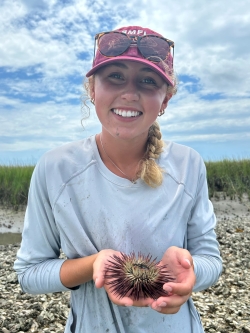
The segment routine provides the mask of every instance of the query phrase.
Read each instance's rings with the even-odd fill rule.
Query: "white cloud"
[[[10,11],[10,4],[4,3],[3,10],[0,15],[0,21],[4,22],[0,27],[0,31],[1,35],[6,37],[0,41],[1,49],[0,53],[1,66],[7,66],[11,68],[24,68],[30,66],[37,66],[37,71],[42,72],[45,76],[54,77],[63,76],[81,72],[84,68],[86,62],[79,59],[77,55],[81,52],[86,52],[90,54],[90,49],[93,43],[87,30],[83,23],[88,14],[88,9],[82,5],[82,11],[79,13],[73,5],[62,8],[56,15],[55,8],[50,8],[46,13],[46,21],[44,19],[42,10],[30,17],[27,9],[14,1],[11,3],[13,11],[16,15],[9,15]],[[23,1],[26,5],[30,6],[31,1]],[[34,11],[35,4],[30,8]],[[40,9],[44,7],[37,7]]]

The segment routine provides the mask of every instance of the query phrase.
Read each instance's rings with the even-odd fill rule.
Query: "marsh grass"
[[[236,160],[225,159],[217,162],[206,162],[207,172],[207,178],[210,198],[216,196],[216,192],[217,193],[221,191],[225,198],[229,196],[231,200],[236,199],[242,200],[243,194],[247,194],[250,200],[250,160],[246,159]]]
[[[28,193],[31,176],[35,166],[23,166],[19,165],[1,166],[0,164],[0,204],[5,207],[11,207],[17,210],[22,206],[27,204]]]
[[[250,200],[250,159],[233,160],[227,159],[215,162],[211,161],[205,162],[207,169],[207,178],[210,198],[215,197],[219,192],[225,197],[230,197],[232,200],[238,198],[236,199],[242,200],[243,194],[247,194]],[[29,165],[17,165],[1,166],[0,164],[0,205],[7,207],[11,207],[17,210],[22,206],[27,204],[28,192],[31,176],[35,166]]]

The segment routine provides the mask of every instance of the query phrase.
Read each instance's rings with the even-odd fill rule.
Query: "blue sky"
[[[191,146],[199,152],[205,160],[216,160],[226,158],[250,158],[250,3],[246,0],[211,0],[148,1],[144,0],[127,2],[112,0],[108,1],[68,0],[1,0],[0,29],[0,164],[33,163],[46,151],[62,144],[98,133],[101,128],[92,105],[89,118],[83,121],[84,129],[81,125],[81,120],[85,112],[81,107],[84,90],[82,85],[85,74],[91,66],[93,53],[93,38],[96,33],[128,25],[138,25],[156,30],[175,42],[175,69],[179,80],[178,93],[171,100],[164,116],[159,119],[164,139]]]

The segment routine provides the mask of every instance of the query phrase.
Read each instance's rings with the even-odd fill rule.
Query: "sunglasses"
[[[104,32],[100,33],[95,36],[95,41],[94,58],[96,53],[96,44],[97,48],[102,55],[106,57],[115,57],[121,55],[127,51],[130,46],[137,46],[138,49],[143,57],[153,62],[160,62],[165,60],[171,52],[172,48],[174,56],[174,42],[163,37],[152,35],[134,36],[128,35],[122,32],[111,31],[109,32]]]

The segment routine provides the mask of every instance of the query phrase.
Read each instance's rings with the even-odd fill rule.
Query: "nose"
[[[121,98],[127,100],[128,102],[137,101],[139,100],[140,96],[139,97],[139,92],[136,86],[137,85],[131,82],[128,82],[124,88],[121,94]]]

